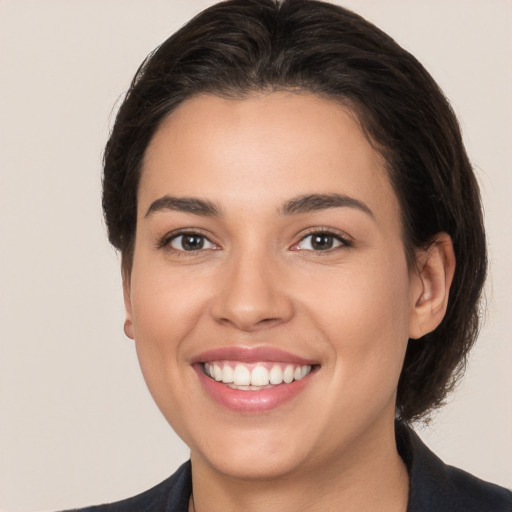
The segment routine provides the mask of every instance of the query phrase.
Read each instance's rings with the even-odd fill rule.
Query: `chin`
[[[267,455],[263,454],[256,456],[241,453],[238,457],[228,459],[225,457],[221,458],[213,457],[207,460],[208,465],[217,472],[234,479],[250,481],[258,481],[275,480],[286,477],[298,470],[302,464],[294,454],[288,457],[282,454]],[[194,456],[192,453],[192,463],[194,463]]]
[[[231,436],[227,435],[214,439],[212,435],[202,447],[191,447],[192,464],[198,458],[205,462],[216,471],[230,477],[245,480],[264,480],[285,477],[300,468],[308,459],[309,451],[302,435],[300,442],[295,442],[296,436],[283,435],[287,430],[279,428],[279,432],[245,431]]]

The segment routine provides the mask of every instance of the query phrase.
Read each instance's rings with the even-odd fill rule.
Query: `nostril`
[[[256,259],[253,254],[250,261],[240,257],[236,262],[232,262],[228,272],[223,275],[211,304],[211,313],[215,320],[225,325],[231,325],[243,331],[251,331],[256,329],[267,328],[288,320],[293,316],[293,309],[291,301],[287,294],[282,292],[283,288],[279,279],[270,276],[267,269],[262,268],[267,260],[263,257]]]
[[[227,326],[231,325],[231,326],[235,327],[240,330],[249,332],[260,329],[264,328],[268,328],[283,322],[283,319],[277,317],[267,318],[251,318],[247,315],[244,315],[244,317],[239,316],[237,317],[225,317],[217,318],[218,322]]]

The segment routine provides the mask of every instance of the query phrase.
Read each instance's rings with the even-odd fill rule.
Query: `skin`
[[[428,251],[417,251],[417,269],[408,268],[403,244],[399,205],[382,161],[363,134],[354,114],[335,102],[304,93],[255,94],[240,101],[206,94],[186,101],[163,122],[146,151],[138,194],[138,214],[133,267],[124,277],[127,335],[135,340],[138,357],[147,385],[162,413],[191,450],[195,510],[200,511],[375,510],[405,511],[408,492],[408,474],[397,452],[394,435],[396,389],[408,340],[435,329],[444,315],[455,262],[449,236],[440,233]],[[221,406],[206,393],[190,361],[204,350],[229,346],[278,348],[319,364],[299,396],[275,409],[259,414],[236,412]],[[307,194],[340,194],[356,200],[371,210],[347,205],[283,214],[283,204]],[[166,195],[207,200],[218,208],[220,215],[205,215],[154,206],[148,215],[151,205]],[[205,236],[203,250],[185,251],[175,234],[182,229]],[[314,250],[311,245],[311,229],[336,236],[331,249]]]

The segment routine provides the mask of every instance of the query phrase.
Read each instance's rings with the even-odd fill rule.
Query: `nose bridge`
[[[251,247],[247,246],[234,251],[226,261],[219,292],[216,296],[212,312],[217,321],[230,324],[244,331],[249,331],[275,324],[288,320],[293,313],[292,305],[281,284],[282,270],[278,256],[268,247]]]

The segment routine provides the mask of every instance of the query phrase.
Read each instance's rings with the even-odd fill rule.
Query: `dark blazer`
[[[407,512],[512,512],[512,491],[481,480],[463,471],[444,464],[437,456],[430,451],[413,430],[397,422],[397,444],[399,452],[407,466],[410,478],[410,488]],[[184,464],[170,477],[150,490],[131,498],[114,503],[80,509],[80,512],[188,512],[188,504],[192,489],[191,466],[189,461]]]

